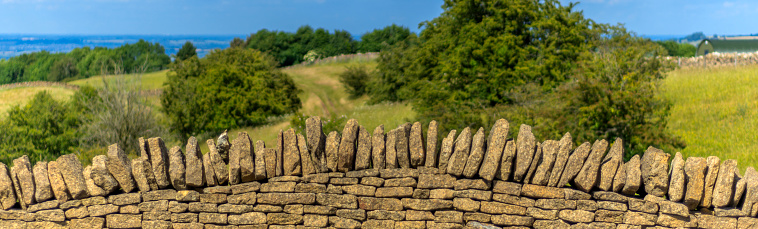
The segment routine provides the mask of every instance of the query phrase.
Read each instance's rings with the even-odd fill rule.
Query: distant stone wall
[[[758,52],[753,53],[712,53],[704,56],[700,56],[687,58],[680,58],[670,57],[669,59],[677,62],[679,66],[684,67],[695,67],[708,68],[713,67],[734,66],[753,65],[758,64]]]
[[[61,82],[36,81],[35,81],[31,82],[21,82],[8,84],[0,85],[0,90],[13,89],[13,88],[26,87],[61,87],[73,90],[78,90],[80,86],[65,83]]]
[[[375,228],[735,228],[758,228],[758,174],[751,166],[742,177],[734,160],[721,161],[716,157],[683,159],[680,153],[673,156],[651,146],[644,154],[623,162],[623,140],[587,142],[575,147],[569,133],[559,140],[537,141],[529,126],[522,125],[515,140],[508,137],[509,123],[499,119],[486,137],[483,129],[452,131],[439,143],[436,121],[424,132],[420,123],[406,124],[387,132],[381,125],[371,133],[354,120],[349,120],[342,132],[322,133],[320,118],[313,117],[307,120],[306,137],[291,129],[278,133],[276,145],[266,147],[263,141],[253,142],[245,132],[231,141],[223,134],[217,141],[207,140],[211,152],[201,155],[196,138],[191,138],[185,147],[175,146],[168,149],[160,138],[139,139],[140,157],[132,160],[116,145],[111,145],[106,155],[95,156],[92,164],[83,168],[75,154],[64,155],[53,161],[31,165],[27,156],[15,159],[10,169],[0,163],[0,228]]]

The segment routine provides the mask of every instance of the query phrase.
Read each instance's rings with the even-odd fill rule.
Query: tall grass
[[[70,97],[74,94],[74,90],[69,89],[61,87],[20,87],[11,89],[0,90],[0,119],[7,117],[7,111],[13,107],[18,105],[23,106],[34,97],[34,95],[41,91],[48,91],[53,98],[58,101],[68,101]]]
[[[739,168],[743,171],[747,166],[758,167],[758,65],[746,66],[710,68],[693,68],[679,69],[669,73],[662,85],[663,95],[673,103],[668,128],[686,141],[687,147],[681,151],[685,157],[692,156],[705,157],[713,155],[717,156],[723,160],[734,159],[738,161]]]

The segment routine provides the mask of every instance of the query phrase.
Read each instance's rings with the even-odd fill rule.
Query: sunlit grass
[[[662,85],[663,93],[673,103],[668,128],[686,141],[687,147],[681,151],[685,157],[692,156],[705,157],[713,155],[719,157],[722,161],[728,159],[736,159],[742,172],[747,166],[758,167],[758,66],[725,67],[708,69],[694,68],[676,70],[668,74]]]
[[[42,91],[48,91],[53,98],[58,101],[68,101],[73,94],[74,94],[74,90],[69,89],[61,87],[55,87],[53,86],[49,87],[23,87],[15,88],[4,90],[0,90],[0,118],[4,118],[7,117],[7,112],[13,107],[17,105],[23,106],[34,97],[35,94]]]
[[[143,90],[148,90],[161,89],[163,85],[167,78],[166,74],[167,74],[169,70],[164,70],[160,71],[147,73],[142,74],[139,83],[141,83]],[[89,78],[77,80],[69,82],[69,84],[77,85],[79,86],[90,85],[94,87],[101,87],[103,84],[103,76],[94,76]],[[109,80],[113,80],[109,76],[104,79]],[[138,75],[132,74],[127,75],[130,76],[136,76]],[[133,81],[127,81],[131,83]]]

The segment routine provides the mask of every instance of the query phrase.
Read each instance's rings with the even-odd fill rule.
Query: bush
[[[347,66],[345,71],[339,74],[339,80],[344,86],[347,92],[354,98],[359,97],[367,93],[367,86],[370,79],[370,75],[364,66],[360,65],[354,66]]]
[[[696,53],[697,49],[696,47],[688,43],[679,43],[672,40],[666,41],[656,41],[655,43],[661,46],[666,50],[667,50],[668,56],[685,57],[694,57]]]
[[[173,65],[163,92],[161,96],[161,103],[173,129],[177,131],[183,138],[208,132],[217,132],[229,129],[247,126],[255,126],[265,124],[268,117],[277,116],[294,112],[302,106],[297,94],[301,91],[295,85],[291,78],[276,68],[277,64],[273,58],[257,50],[240,48],[229,48],[224,50],[214,50],[202,59],[193,57]]]
[[[8,117],[0,123],[0,161],[8,164],[14,159],[22,155],[28,155],[33,165],[36,161],[56,159],[59,155],[74,152],[78,144],[78,139],[82,134],[76,130],[80,126],[79,114],[67,103],[54,100],[48,91],[42,91],[34,95],[33,99],[24,106],[17,106],[8,111]]]

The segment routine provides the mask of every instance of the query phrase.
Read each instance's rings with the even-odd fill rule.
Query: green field
[[[74,94],[74,90],[69,89],[61,87],[49,86],[43,87],[21,87],[4,90],[0,90],[0,118],[7,117],[7,111],[13,107],[19,105],[24,105],[33,98],[35,94],[41,91],[48,91],[53,97],[55,99],[59,101],[66,101]]]
[[[758,161],[758,109],[758,66],[725,67],[708,69],[693,68],[687,69],[679,69],[669,73],[662,85],[663,93],[673,104],[668,128],[686,141],[687,147],[681,151],[685,157],[690,156],[706,157],[711,155],[717,156],[723,160],[730,159],[736,159],[742,172],[747,166],[758,167]]]
[[[131,83],[138,83],[142,85],[142,90],[148,90],[161,89],[163,84],[166,80],[166,75],[169,70],[160,71],[142,74],[141,77],[134,81],[128,81]],[[72,81],[67,83],[80,86],[89,85],[96,87],[101,87],[103,84],[103,76],[94,76],[89,78]],[[108,80],[112,80],[111,77],[113,76],[109,76],[104,79]],[[141,76],[139,75],[131,74],[128,76]]]

